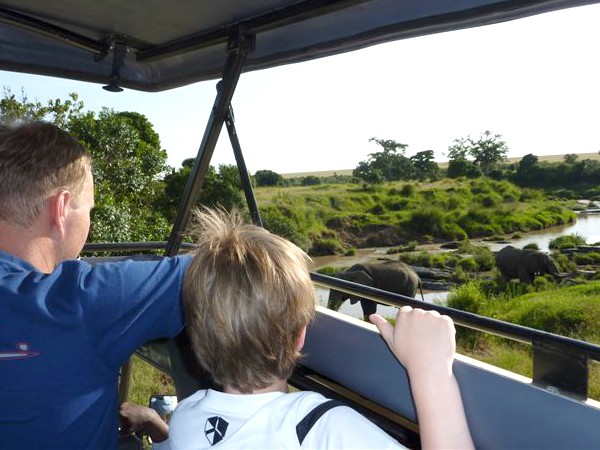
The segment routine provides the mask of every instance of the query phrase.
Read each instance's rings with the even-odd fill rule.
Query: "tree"
[[[415,177],[420,180],[431,179],[433,182],[439,178],[439,167],[434,158],[434,154],[433,150],[426,150],[417,153],[409,159],[413,162]]]
[[[381,170],[374,168],[366,161],[361,161],[353,171],[353,176],[362,179],[365,183],[374,184],[380,184],[384,182],[385,178]]]
[[[284,178],[279,174],[270,170],[259,170],[255,173],[254,178],[257,186],[279,186],[284,184]]]
[[[468,161],[468,157],[470,148],[468,140],[463,138],[453,140],[453,145],[449,146],[447,155],[450,161]]]
[[[492,167],[497,163],[505,159],[508,148],[505,142],[501,139],[501,135],[497,134],[493,135],[490,131],[486,131],[480,135],[479,140],[475,140],[470,137],[465,138],[455,139],[448,150],[448,156],[451,164],[455,160],[451,170],[449,164],[448,176],[453,177],[470,174],[474,174],[470,167],[470,163],[467,158],[469,156],[473,159],[473,163],[478,166],[483,174],[488,175]]]
[[[17,99],[10,89],[5,87],[3,93],[3,97],[0,101],[0,121],[3,123],[10,123],[22,120],[30,121],[41,120],[47,121],[56,125],[61,128],[66,129],[69,123],[72,118],[81,115],[84,105],[78,98],[76,93],[69,94],[69,99],[63,101],[59,99],[49,100],[45,106],[40,101],[30,102],[24,90],[21,91],[21,99]]]
[[[565,154],[563,158],[565,163],[571,165],[576,163],[578,156],[579,155],[575,154],[571,153],[572,154]]]
[[[404,156],[404,152],[408,145],[391,140],[387,140],[375,138],[370,138],[369,142],[375,142],[382,147],[382,151],[369,154],[369,160],[360,162],[353,172],[354,176],[359,177],[368,183],[375,183],[403,179],[411,179],[414,175],[414,167],[413,163],[408,157]]]
[[[301,180],[301,185],[304,186],[308,186],[317,185],[321,183],[321,178],[318,177],[313,175],[308,175],[310,176],[303,177]]]
[[[220,165],[217,171],[213,166],[209,166],[199,200],[197,205],[214,206],[219,205],[226,209],[231,209],[235,207],[243,206],[244,202],[242,191],[241,182],[236,165]],[[173,169],[165,176],[164,181],[165,202],[163,207],[165,211],[165,215],[171,219],[171,221],[175,218],[179,204],[183,195],[187,181],[192,170],[195,160],[193,157],[182,161],[182,167],[178,170]]]
[[[449,146],[447,156],[449,157],[449,161],[447,169],[447,176],[450,178],[457,178],[463,176],[467,176],[471,178],[475,178],[481,175],[480,170],[470,161],[468,159],[470,147],[467,139],[462,138],[454,140],[451,146]]]
[[[493,165],[505,159],[508,149],[506,143],[502,140],[502,136],[498,134],[492,135],[491,131],[486,131],[482,133],[477,141],[476,141],[468,137],[469,145],[469,153],[474,159],[475,164],[479,166],[484,174],[487,175]]]

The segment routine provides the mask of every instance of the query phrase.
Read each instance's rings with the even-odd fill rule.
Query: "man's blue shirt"
[[[82,261],[65,261],[50,274],[41,273],[28,263],[4,252],[0,252],[0,449],[103,449],[116,448],[118,439],[118,413],[117,384],[119,368],[137,348],[153,339],[175,336],[184,327],[181,300],[182,279],[191,257],[164,258],[158,261],[123,261],[91,265]]]

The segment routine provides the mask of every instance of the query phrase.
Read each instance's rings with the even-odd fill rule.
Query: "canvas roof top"
[[[327,56],[393,40],[498,22],[563,8],[592,3],[596,1],[536,0],[497,1],[487,0],[328,0],[251,0],[149,0],[139,1],[105,0],[0,0],[0,69],[54,76],[107,84],[112,79],[115,42],[126,51],[123,65],[119,71],[119,86],[148,91],[158,91],[220,77],[227,57],[227,37],[242,25],[245,33],[256,35],[255,50],[248,56],[244,70],[248,71]]]

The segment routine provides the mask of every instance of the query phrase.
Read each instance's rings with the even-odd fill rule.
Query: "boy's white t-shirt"
[[[314,408],[327,400],[323,395],[313,392],[303,392],[287,393],[277,392],[247,395],[228,394],[212,390],[201,390],[179,403],[170,421],[168,440],[153,445],[153,450],[184,450],[245,448],[250,449],[282,449],[286,448],[319,449],[390,449],[405,448],[377,426],[348,406],[337,406],[324,413],[314,425],[300,445],[296,432],[296,425]]]

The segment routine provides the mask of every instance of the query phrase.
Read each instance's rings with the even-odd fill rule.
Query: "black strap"
[[[344,406],[345,404],[339,401],[335,400],[329,400],[325,402],[320,404],[313,409],[298,423],[296,427],[296,431],[300,446],[303,442],[303,441],[308,433],[319,419],[322,415],[331,409],[338,406]]]

